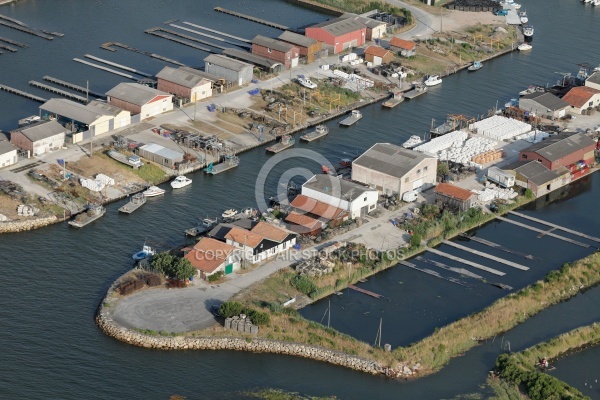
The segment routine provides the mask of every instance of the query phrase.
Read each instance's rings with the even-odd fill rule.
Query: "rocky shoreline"
[[[14,233],[26,231],[36,229],[60,222],[63,220],[54,216],[49,217],[45,217],[32,219],[20,220],[13,220],[0,223],[0,234],[5,233]]]
[[[123,342],[136,346],[164,350],[232,350],[265,353],[281,354],[301,357],[332,364],[375,375],[387,372],[386,368],[373,361],[315,346],[255,338],[215,337],[157,336],[147,335],[137,331],[119,326],[103,312],[101,307],[96,319],[96,323],[105,334]]]

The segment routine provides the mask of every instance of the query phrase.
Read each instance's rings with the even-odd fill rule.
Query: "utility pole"
[[[328,329],[330,326],[330,314],[331,308],[330,301],[329,299],[328,309],[329,313],[328,314]]]
[[[86,103],[89,103],[89,80],[86,80]]]

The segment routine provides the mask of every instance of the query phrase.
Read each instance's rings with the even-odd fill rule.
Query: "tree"
[[[188,259],[184,258],[181,258],[173,263],[172,274],[171,276],[177,279],[182,280],[188,279],[192,277],[196,274],[196,270]]]
[[[174,256],[167,252],[163,252],[154,255],[151,259],[150,264],[154,270],[167,276],[168,276],[174,262]]]
[[[437,165],[437,176],[442,180],[449,171],[448,163],[442,162]]]

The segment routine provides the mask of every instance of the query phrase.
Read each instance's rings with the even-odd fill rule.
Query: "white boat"
[[[297,78],[298,83],[303,86],[310,89],[314,89],[317,88],[317,84],[313,82],[308,78],[306,78],[302,75],[298,75]]]
[[[519,51],[527,51],[532,49],[532,46],[530,44],[526,43],[522,43],[517,47]]]
[[[536,92],[544,92],[547,90],[542,86],[535,85],[531,85],[526,89],[524,90],[519,92],[519,95],[522,96]]]
[[[225,219],[231,219],[235,217],[238,213],[239,212],[235,209],[228,209],[222,213],[222,218]]]
[[[533,36],[534,32],[534,30],[533,26],[529,25],[525,25],[523,28],[523,32],[524,36],[529,37]]]
[[[402,147],[409,149],[413,148],[425,142],[422,138],[417,135],[411,135],[409,139],[402,144]]]
[[[592,0],[591,3],[591,5],[596,6],[596,5],[600,6],[600,0]]]
[[[240,216],[243,218],[250,218],[255,216],[259,212],[255,209],[250,207],[245,207],[247,208],[242,209],[240,213]]]
[[[177,189],[182,188],[191,184],[192,180],[182,175],[178,175],[171,183],[171,187],[175,189]]]
[[[155,250],[150,246],[144,244],[142,250],[136,253],[131,258],[135,261],[139,261],[152,256],[155,254]]]
[[[528,21],[527,13],[524,11],[520,12],[519,13],[520,22],[523,24],[526,24]]]
[[[425,85],[428,86],[433,86],[438,85],[442,83],[442,79],[437,75],[431,75],[427,77],[427,78],[424,82]]]
[[[165,190],[160,188],[156,186],[150,186],[146,191],[142,192],[145,197],[152,197],[161,195],[165,193]]]

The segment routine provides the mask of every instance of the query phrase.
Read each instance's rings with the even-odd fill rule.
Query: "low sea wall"
[[[385,368],[373,361],[315,346],[271,340],[254,338],[214,337],[160,336],[147,335],[137,331],[119,326],[108,316],[101,305],[95,321],[105,334],[126,343],[141,347],[165,350],[231,350],[290,355],[325,362],[363,372],[373,374],[385,373]]]
[[[13,233],[31,230],[39,228],[50,225],[61,221],[55,216],[51,216],[49,217],[38,218],[12,221],[0,222],[0,233]]]

